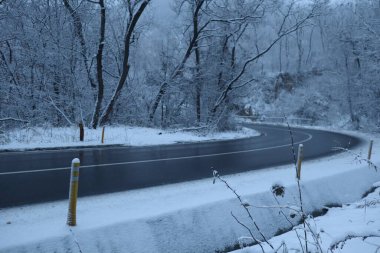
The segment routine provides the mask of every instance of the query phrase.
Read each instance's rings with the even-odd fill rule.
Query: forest
[[[255,116],[295,117],[308,119],[310,124],[379,131],[380,127],[380,39],[380,1],[376,0],[330,0],[112,0],[0,0],[0,129],[47,125],[54,127],[73,126],[81,123],[90,128],[108,125],[158,126],[164,128],[184,127],[189,128],[210,128],[221,130],[235,128],[234,115],[241,114]]]

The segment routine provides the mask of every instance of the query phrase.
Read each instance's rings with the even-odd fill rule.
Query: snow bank
[[[350,253],[365,252],[375,252],[379,249],[380,241],[380,221],[379,217],[380,211],[380,188],[377,188],[375,191],[356,203],[337,208],[330,208],[328,212],[325,216],[318,217],[314,219],[309,219],[314,234],[319,236],[318,246],[312,244],[316,241],[312,239],[312,234],[308,233],[309,242],[308,247],[309,251],[314,252],[329,252],[333,251]],[[295,231],[291,231],[271,239],[270,242],[275,248],[280,248],[284,242],[289,252],[301,252],[303,251]],[[235,251],[235,253],[257,253],[262,252],[260,246],[255,246]],[[302,229],[302,225],[295,227],[303,237]],[[269,246],[263,244],[265,252],[271,252]],[[306,243],[301,239],[304,248]]]
[[[140,146],[155,145],[172,144],[180,142],[196,142],[218,140],[223,140],[243,138],[258,136],[258,132],[250,128],[242,128],[240,131],[232,132],[211,133],[207,135],[201,135],[194,132],[186,132],[179,130],[166,130],[151,128],[123,126],[117,127],[105,127],[105,134],[104,145],[114,145],[119,144],[123,145]],[[7,142],[0,145],[0,150],[19,150],[39,148],[70,147],[102,145],[101,142],[102,129],[85,129],[85,135],[83,143],[79,141],[79,128],[72,127],[60,128],[50,128],[35,127],[31,128],[14,130],[7,132],[5,138]]]
[[[248,235],[247,231],[236,223],[230,214],[231,210],[243,223],[250,224],[238,202],[222,183],[213,184],[210,174],[210,180],[202,180],[191,182],[84,198],[79,198],[78,207],[78,226],[70,230],[66,225],[67,201],[5,209],[0,211],[0,252],[79,252],[79,246],[82,252],[210,252],[235,243],[238,238]],[[357,164],[351,155],[346,153],[319,160],[304,163],[302,174],[302,186],[306,212],[318,209],[327,204],[341,204],[353,202],[361,198],[362,194],[368,190],[373,183],[380,180],[380,173],[370,169],[366,164]],[[267,206],[276,204],[270,190],[273,183],[280,181],[285,187],[285,196],[279,199],[282,204],[297,206],[297,189],[295,185],[294,170],[293,166],[283,166],[270,169],[255,171],[224,177],[251,204],[257,206]],[[290,226],[276,210],[253,208],[252,213],[265,235],[271,237],[279,230]],[[380,140],[376,138],[374,149],[374,162],[379,165]],[[364,146],[355,152],[365,151],[368,147]]]

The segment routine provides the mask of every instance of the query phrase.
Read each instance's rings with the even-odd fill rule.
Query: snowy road
[[[120,147],[41,151],[0,153],[0,208],[32,203],[37,203],[63,199],[67,198],[68,192],[69,169],[70,161],[75,157],[80,158],[82,164],[80,179],[79,196],[85,196],[134,189],[211,177],[213,168],[217,169],[221,174],[231,174],[289,163],[293,161],[288,130],[279,126],[253,125],[252,127],[263,134],[258,137],[228,141],[169,145],[145,147]],[[355,137],[329,132],[317,130],[293,129],[294,140],[295,144],[304,143],[305,149],[305,160],[332,154],[331,147],[353,147],[361,142]]]

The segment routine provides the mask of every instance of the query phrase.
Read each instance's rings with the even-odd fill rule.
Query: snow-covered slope
[[[373,252],[378,252],[380,248],[380,221],[379,217],[380,211],[380,181],[372,185],[376,187],[374,191],[364,198],[354,203],[350,203],[340,207],[329,208],[327,214],[323,216],[315,218],[309,218],[308,222],[311,228],[307,228],[308,250],[312,252],[338,252],[342,253]],[[303,226],[299,225],[291,231],[271,239],[270,242],[280,252],[287,250],[286,252],[301,252],[306,251],[306,244],[304,239]],[[257,245],[234,251],[236,253],[258,253],[263,250]],[[265,252],[273,252],[269,246],[264,243],[262,245]]]

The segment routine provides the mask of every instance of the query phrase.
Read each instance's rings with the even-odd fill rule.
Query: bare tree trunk
[[[285,68],[285,72],[288,72],[289,70],[290,59],[289,54],[290,56],[289,40],[288,36],[286,36],[285,39],[285,55],[286,61]]]
[[[159,91],[152,106],[150,111],[149,118],[150,122],[153,122],[154,115],[162,98],[165,94],[167,90],[168,86],[168,84],[169,83],[165,82],[163,83],[162,83]]]
[[[196,39],[194,44],[195,52],[196,73],[197,76],[195,80],[196,80],[196,113],[197,123],[199,124],[201,121],[201,95],[202,87],[200,64],[200,51],[198,46],[198,42]],[[194,30],[193,35],[198,37],[198,13],[193,14],[193,28]]]
[[[352,85],[351,80],[349,67],[348,60],[348,55],[345,55],[345,64],[347,80],[346,84],[347,88],[347,98],[348,102],[349,110],[351,121],[354,125],[354,126],[357,130],[359,127],[359,122],[357,116],[354,114],[352,102]]]
[[[313,41],[314,27],[315,29],[314,25],[311,29],[309,39],[309,48],[307,57],[306,62],[306,64],[310,64],[312,62],[311,58],[311,54],[313,46],[312,43]]]
[[[302,66],[303,51],[302,40],[302,34],[303,36],[302,28],[296,31],[296,37],[298,53],[297,68],[297,84],[299,80],[299,76],[301,72]]]
[[[97,63],[97,78],[98,84],[97,97],[94,111],[91,124],[92,128],[96,129],[98,125],[99,117],[100,112],[103,100],[104,92],[103,66],[102,64],[103,58],[103,54],[105,39],[105,29],[106,15],[104,3],[104,0],[99,0],[100,10],[101,23],[100,26],[100,37],[98,49],[96,57]]]
[[[53,91],[56,99],[60,97],[60,91],[59,87],[61,82],[60,77],[61,76],[57,73],[55,73],[54,76],[53,87]],[[61,116],[58,114],[56,114],[55,121],[55,126],[61,126]]]
[[[320,39],[323,51],[324,52],[326,51],[325,46],[324,33],[323,26],[320,19],[318,19],[318,23],[320,35]]]
[[[17,78],[14,72],[15,71],[12,71],[11,67],[6,58],[5,54],[0,50],[0,59],[4,62],[6,69],[10,76],[13,83],[18,87],[19,85],[18,79]]]
[[[281,74],[282,70],[282,41],[280,41],[279,50],[279,71]]]

